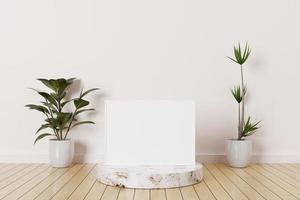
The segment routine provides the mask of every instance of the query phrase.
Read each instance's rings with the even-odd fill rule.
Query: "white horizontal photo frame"
[[[169,100],[147,101],[141,100],[127,101],[109,100],[105,102],[105,126],[106,142],[104,162],[106,165],[117,166],[139,166],[143,165],[156,166],[180,166],[195,165],[195,105],[193,101],[173,101]]]

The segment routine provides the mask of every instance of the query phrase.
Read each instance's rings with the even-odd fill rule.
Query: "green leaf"
[[[52,92],[51,94],[50,92],[51,97],[57,101],[57,103],[60,99],[59,95],[57,95],[57,94]]]
[[[244,53],[243,51],[243,56],[241,57],[245,58],[246,56],[247,53],[248,55],[248,50],[249,46],[248,48],[248,43],[246,43]]]
[[[62,124],[61,120],[60,120],[56,118],[48,118],[50,119],[46,119],[45,121],[50,124],[52,125],[50,126],[57,130],[60,130],[62,126],[61,124]]]
[[[246,43],[245,50],[244,49],[243,59],[246,61],[251,53],[251,50],[248,44],[249,43]]]
[[[65,127],[71,120],[73,113],[69,113],[61,112],[56,114],[58,115],[57,116],[53,118],[46,119],[45,121],[51,125],[51,127],[59,130],[63,129],[63,127]]]
[[[51,124],[52,127],[56,129],[59,128],[60,124],[58,119],[56,118],[48,118],[44,120],[46,121],[46,122],[50,124]]]
[[[248,58],[251,53],[251,50],[247,42],[243,50],[242,51],[241,46],[239,42],[237,46],[234,46],[234,55],[235,59],[234,59],[230,57],[228,57],[228,58],[237,63],[241,65],[242,65],[246,62]]]
[[[65,105],[74,100],[75,99],[70,99],[72,100],[68,100],[66,101],[61,103],[61,104],[62,109]]]
[[[75,116],[83,112],[95,111],[95,109],[91,108],[89,109],[84,109],[80,110],[75,113]]]
[[[257,129],[261,128],[257,125],[259,125],[260,121],[253,124],[251,121],[251,119],[249,116],[246,122],[244,122],[244,130],[242,132],[242,136],[245,137],[249,136],[256,132],[257,130]]]
[[[94,122],[90,121],[83,121],[76,123],[71,127],[73,127],[84,124],[96,124]]]
[[[36,134],[42,130],[48,128],[52,128],[51,124],[45,124],[41,125],[41,126],[36,132]]]
[[[52,104],[47,102],[41,102],[42,104],[48,108],[50,108],[53,113],[58,113],[58,111],[56,107]]]
[[[242,97],[240,86],[234,86],[232,90],[231,88],[231,92],[236,101],[239,103],[243,100],[243,95]]]
[[[238,47],[238,54],[240,62],[242,59],[241,51],[242,53],[240,44],[239,42]]]
[[[52,104],[56,107],[57,107],[57,103],[55,98],[49,94],[45,92],[38,92],[38,94],[39,94],[43,97],[44,97],[45,100]]]
[[[60,100],[64,98],[66,98],[64,97],[68,94],[66,92],[62,92],[64,93],[61,93],[60,97],[59,95]]]
[[[79,109],[88,105],[89,105],[89,101],[84,100],[80,98],[74,100],[74,104],[77,110],[78,109]]]
[[[49,94],[45,92],[39,91],[33,88],[28,88],[34,90],[36,92],[40,95],[47,101],[48,101],[53,104],[56,105],[56,99]]]
[[[68,123],[69,123],[72,117],[73,113],[68,113],[62,112],[57,114],[57,118],[59,126],[59,127],[63,127]]]
[[[57,91],[59,83],[58,85],[59,80],[60,81],[67,81],[64,79],[37,79],[40,81],[46,86],[54,91]]]
[[[67,82],[71,84],[75,81],[73,80],[76,80],[76,78],[75,77],[67,79]]]
[[[50,136],[54,134],[46,133],[44,133],[40,135],[35,139],[34,144],[39,140],[47,136]]]
[[[41,81],[46,87],[47,87],[56,92],[57,92],[58,89],[58,85],[56,80],[52,79],[43,79],[41,78],[37,80]]]
[[[41,112],[45,114],[49,114],[49,110],[45,107],[40,105],[29,104],[24,107],[28,107],[30,109],[36,110]]]
[[[226,57],[228,58],[237,63],[238,63],[236,60],[228,56]]]
[[[81,98],[93,91],[99,90],[101,88],[93,88],[91,89],[90,89],[81,94],[80,98],[81,96]]]
[[[40,81],[46,86],[52,90],[62,99],[61,97],[64,95],[64,92],[68,86],[72,84],[75,79],[76,78],[72,78],[67,80],[63,78],[58,78],[60,79],[37,79]]]
[[[234,51],[235,57],[238,63],[241,63],[241,58],[240,51],[241,53],[240,44],[238,44],[238,47],[234,47]]]

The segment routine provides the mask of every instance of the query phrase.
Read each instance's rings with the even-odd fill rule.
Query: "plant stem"
[[[63,129],[61,127],[60,132],[60,140],[63,140]]]
[[[73,114],[69,125],[68,128],[64,137],[64,141],[65,140],[67,136],[69,131],[70,131],[71,126],[74,120],[77,110],[77,108],[76,108]]]
[[[241,111],[241,107],[240,109],[241,106],[239,102],[238,107],[238,140],[240,140],[241,136],[241,112],[240,114]]]
[[[53,113],[50,106],[48,105],[49,103],[47,99],[45,99],[47,104],[47,108],[48,107],[51,118],[53,119]],[[56,136],[59,141],[59,134],[57,130],[55,129],[57,128],[52,128],[54,133]],[[48,115],[47,114],[47,118],[50,120]]]
[[[56,134],[55,128],[52,128],[54,133],[56,137],[58,137],[57,132]],[[45,112],[45,115],[49,121],[49,117]]]
[[[58,104],[58,111],[61,112],[62,111],[61,104],[61,99],[59,99]]]
[[[245,93],[244,78],[243,71],[243,67],[244,66],[240,65],[241,80],[242,90],[241,88],[242,92],[242,99],[241,106],[242,108],[241,113],[240,128],[240,134],[239,139],[243,138],[242,137],[242,132],[244,129],[244,107]]]
[[[58,112],[61,113],[62,111],[61,104],[61,100],[59,97],[58,104]],[[60,140],[63,140],[63,127],[60,127],[60,131],[59,129],[60,133]]]

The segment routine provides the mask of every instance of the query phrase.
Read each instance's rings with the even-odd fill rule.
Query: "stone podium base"
[[[129,188],[153,189],[158,188],[169,188],[186,186],[194,184],[199,183],[203,177],[202,165],[198,163],[193,166],[177,166],[163,167],[139,166],[135,166],[119,167],[99,164],[98,175],[98,181],[108,185]]]

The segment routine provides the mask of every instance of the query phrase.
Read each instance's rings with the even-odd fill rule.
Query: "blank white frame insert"
[[[139,100],[127,101],[109,100],[105,102],[105,126],[106,142],[104,164],[112,166],[191,166],[195,165],[195,105],[193,101],[182,101],[162,100],[150,101]]]

